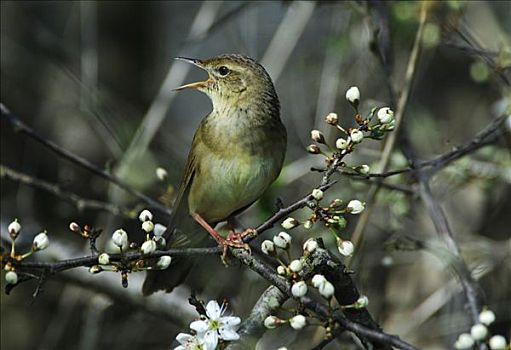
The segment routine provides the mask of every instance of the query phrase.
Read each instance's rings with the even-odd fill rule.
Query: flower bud
[[[274,244],[272,241],[268,240],[264,240],[261,244],[261,249],[264,254],[269,255],[269,254],[274,252],[275,248]]]
[[[291,263],[289,265],[289,269],[293,272],[297,272],[301,271],[303,267],[303,263],[298,259],[291,261]]]
[[[308,289],[306,284],[304,281],[300,281],[298,282],[293,284],[291,290],[293,296],[298,298],[302,297],[306,295]]]
[[[171,263],[172,258],[170,257],[172,256],[165,255],[160,257],[156,264],[156,267],[161,270],[167,269]]]
[[[312,238],[310,238],[304,243],[303,248],[304,252],[309,254],[316,250],[316,249],[318,246],[318,244],[316,240]]]
[[[313,154],[320,154],[321,152],[320,147],[314,144],[312,144],[307,147],[307,152]]]
[[[10,236],[13,240],[17,237],[21,229],[21,226],[17,219],[16,219],[8,225],[8,232]]]
[[[18,276],[16,272],[14,271],[8,271],[5,275],[5,280],[7,284],[16,284],[18,281]]]
[[[322,199],[324,195],[323,191],[319,189],[314,189],[311,194],[314,199],[318,200],[318,201]]]
[[[360,92],[358,88],[359,87],[353,86],[348,89],[345,96],[348,101],[351,104],[355,107],[357,107],[359,103],[360,97]]]
[[[164,181],[168,176],[168,172],[164,168],[160,167],[157,167],[155,173],[156,171],[156,176],[160,181]]]
[[[352,242],[350,241],[343,241],[339,239],[338,244],[338,249],[341,255],[348,257],[352,255],[354,252],[354,246]]]
[[[394,112],[388,107],[383,107],[378,110],[377,115],[378,120],[383,124],[386,124],[392,121],[394,116]]]
[[[488,331],[485,325],[481,324],[476,324],[472,326],[470,332],[471,335],[474,340],[481,340],[485,339],[488,334]]]
[[[122,229],[118,229],[113,233],[112,237],[112,241],[116,246],[120,248],[124,248],[128,246],[128,236],[126,232]]]
[[[142,244],[141,249],[142,253],[146,255],[149,254],[153,253],[156,249],[157,247],[156,242],[152,240],[147,240],[149,241],[146,241]]]
[[[360,214],[365,208],[365,204],[358,200],[352,200],[348,203],[347,208],[346,208],[349,213],[356,215],[356,214]]]
[[[148,221],[152,221],[153,217],[153,215],[149,210],[145,209],[139,215],[139,220],[142,222]]]
[[[283,221],[281,225],[284,229],[291,229],[299,225],[299,222],[295,219],[291,217],[289,217]]]
[[[265,318],[264,322],[264,326],[269,329],[273,329],[278,325],[282,322],[281,321],[278,317],[274,316],[269,316]]]
[[[463,334],[460,334],[456,342],[455,343],[455,348],[460,350],[463,349],[467,349],[472,348],[475,342],[474,341],[470,334],[466,333],[461,333]]]
[[[326,280],[325,281],[325,282],[319,285],[318,289],[320,294],[324,297],[324,298],[329,299],[331,298],[335,291],[333,284]]]
[[[322,284],[326,282],[327,281],[325,277],[324,276],[320,274],[317,274],[313,276],[312,281],[313,286],[317,288]]]
[[[93,274],[97,274],[103,271],[103,268],[101,266],[97,265],[94,265],[89,268],[89,273]]]
[[[347,149],[349,145],[349,141],[342,138],[340,138],[336,140],[336,148],[343,150],[345,150]]]
[[[494,312],[490,310],[483,310],[479,315],[479,321],[483,324],[488,326],[494,322],[496,317],[495,316]]]
[[[302,329],[306,324],[306,319],[302,314],[301,316],[300,314],[295,316],[290,319],[289,320],[290,325],[293,329],[298,330]]]
[[[146,231],[144,232],[148,233],[154,230],[154,225],[152,221],[144,221],[141,226],[143,231]]]
[[[161,224],[158,223],[154,225],[154,229],[153,234],[156,236],[161,236],[166,232],[167,228],[167,227]]]
[[[103,253],[99,255],[98,259],[98,263],[101,265],[108,265],[110,261],[109,258],[110,258],[108,254],[107,253]]]
[[[71,222],[69,225],[69,229],[73,232],[80,232],[81,230],[81,229],[80,225],[75,222]]]
[[[158,247],[165,248],[166,246],[166,239],[162,236],[156,236],[156,234],[153,238],[153,239],[156,243]]]
[[[323,133],[322,133],[318,130],[312,130],[311,133],[311,139],[316,142],[323,144],[325,144],[325,139]]]
[[[278,247],[283,249],[287,249],[292,239],[290,235],[285,232],[280,232],[278,235],[273,237],[273,243]]]
[[[355,308],[366,308],[369,303],[368,297],[364,295],[361,295],[357,300],[355,304]]]
[[[360,143],[363,139],[364,137],[363,132],[357,129],[352,129],[350,135],[351,138],[354,143]]]
[[[491,350],[505,350],[506,348],[506,339],[501,335],[495,335],[491,337],[489,341],[489,345]]]
[[[335,113],[329,113],[325,118],[325,122],[328,124],[332,125],[336,125],[338,122],[338,115]]]
[[[367,175],[370,171],[370,167],[368,165],[365,164],[360,166],[356,169],[360,174]]]
[[[33,242],[33,250],[35,251],[42,250],[46,249],[49,245],[49,240],[47,234],[44,232],[42,232],[40,233],[34,237]]]
[[[303,227],[306,229],[311,229],[313,225],[313,222],[311,220],[307,220],[303,223]]]
[[[277,273],[282,276],[286,275],[286,271],[285,267],[284,267],[281,265],[280,264],[277,268]]]

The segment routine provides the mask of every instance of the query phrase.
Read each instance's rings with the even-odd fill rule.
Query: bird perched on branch
[[[239,233],[235,232],[234,216],[240,213],[257,200],[277,177],[281,171],[286,149],[286,130],[280,119],[280,110],[279,101],[272,82],[268,74],[262,66],[249,57],[235,54],[228,54],[203,60],[180,57],[178,59],[191,63],[205,70],[208,74],[208,80],[184,85],[174,90],[197,89],[210,97],[213,107],[212,112],[203,119],[195,133],[175,203],[172,218],[167,230],[169,245],[174,243],[177,229],[186,236],[188,246],[196,247],[203,246],[207,237],[206,230],[224,249],[224,256],[228,247],[246,247],[242,238],[254,230],[249,229]],[[149,271],[142,291],[146,295],[162,289],[168,292],[183,281],[193,265],[193,259],[175,259],[167,271]],[[229,231],[227,238],[222,237],[215,229],[216,224],[227,220]]]

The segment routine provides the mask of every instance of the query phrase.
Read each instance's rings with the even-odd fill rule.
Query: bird
[[[176,59],[195,65],[208,73],[207,80],[187,84],[174,89],[178,91],[193,89],[205,93],[211,100],[212,110],[200,123],[195,132],[176,198],[173,205],[171,218],[166,230],[167,247],[183,244],[195,247],[204,246],[209,239],[208,232],[224,250],[224,256],[229,247],[248,248],[242,238],[255,231],[251,229],[235,233],[236,216],[257,201],[280,174],[286,153],[287,135],[286,129],[280,118],[280,104],[273,82],[265,69],[252,58],[238,54],[225,54],[207,59],[200,59],[181,57]],[[198,259],[176,258],[165,271],[148,271],[142,290],[145,296],[159,290],[170,292],[178,285],[182,283]],[[225,221],[230,232],[225,239],[215,229],[215,225]]]

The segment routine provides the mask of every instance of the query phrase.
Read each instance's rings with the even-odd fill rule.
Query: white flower
[[[20,223],[16,219],[8,225],[8,233],[12,236],[17,236],[17,235],[21,229],[21,227]]]
[[[272,329],[276,327],[281,321],[278,317],[274,316],[269,316],[265,318],[264,322],[264,326],[269,329]]]
[[[322,284],[327,281],[326,279],[323,275],[317,274],[313,276],[312,281],[313,286],[317,288]]]
[[[474,344],[475,343],[473,338],[467,333],[461,333],[455,343],[455,348],[459,350],[471,348]]]
[[[128,236],[126,232],[122,229],[118,229],[113,233],[112,237],[112,241],[116,246],[120,248],[124,248],[128,246]]]
[[[321,152],[320,148],[315,144],[308,145],[306,149],[308,153],[315,154],[320,154]]]
[[[109,264],[110,260],[108,259],[110,258],[108,254],[107,253],[103,253],[99,255],[98,259],[98,263],[101,265],[105,265]]]
[[[34,237],[33,242],[33,247],[34,251],[42,250],[46,249],[49,245],[49,240],[47,234],[44,232],[42,232],[40,233]]]
[[[501,335],[495,335],[491,337],[489,341],[489,345],[491,350],[504,350],[506,347],[506,339]]]
[[[312,130],[311,133],[311,139],[316,142],[323,144],[325,143],[325,139],[323,133],[322,133],[318,130]]]
[[[349,140],[346,140],[342,138],[340,138],[336,140],[336,148],[343,150],[345,150],[347,149],[349,144]]]
[[[167,177],[168,176],[168,172],[164,168],[160,167],[157,167],[155,173],[156,171],[156,176],[160,181],[164,181]]]
[[[479,321],[483,324],[488,325],[492,324],[495,320],[496,317],[495,316],[494,312],[490,310],[483,310],[479,315]]]
[[[216,301],[212,300],[206,306],[206,313],[207,319],[195,321],[190,324],[190,328],[194,330],[199,334],[203,334],[205,342],[214,346],[210,349],[215,349],[218,343],[218,339],[221,339],[229,341],[234,340],[238,340],[239,336],[236,331],[241,321],[239,317],[229,316],[222,316],[225,310],[224,305],[221,308]]]
[[[308,229],[312,228],[313,224],[314,223],[310,220],[306,220],[303,224],[303,227],[306,229]]]
[[[298,272],[302,270],[303,266],[303,263],[298,259],[291,261],[291,263],[289,265],[290,270],[294,272]]]
[[[161,270],[167,269],[171,263],[172,258],[170,257],[172,256],[165,255],[160,257],[156,264],[156,267]]]
[[[368,165],[364,164],[365,165],[362,165],[357,169],[360,174],[364,174],[365,175],[369,173],[370,171],[370,167]]]
[[[347,208],[347,210],[352,214],[360,214],[365,208],[365,204],[358,200],[352,200],[348,203]]]
[[[189,334],[185,333],[180,333],[176,336],[176,340],[181,344],[173,350],[213,350],[216,348],[216,344],[213,348],[212,344],[206,343],[206,339],[203,338],[198,335],[197,336],[193,336]]]
[[[162,236],[165,232],[167,229],[167,227],[161,224],[158,223],[154,225],[154,229],[153,234],[156,236]]]
[[[304,252],[311,253],[317,248],[318,248],[318,244],[316,240],[312,238],[310,238],[304,243],[303,248]]]
[[[329,299],[334,294],[335,290],[333,284],[328,281],[323,282],[325,283],[320,284],[318,288],[319,292],[324,298]]]
[[[98,265],[94,265],[89,268],[89,272],[92,274],[96,274],[102,272],[103,270],[104,269],[100,266]]]
[[[280,275],[286,275],[286,270],[284,266],[280,265],[277,268],[277,273]]]
[[[14,271],[8,271],[5,275],[5,280],[7,284],[16,284],[18,281],[18,276],[16,272]]]
[[[153,215],[149,210],[145,209],[139,215],[139,220],[142,222],[148,221],[152,221],[153,217]]]
[[[388,107],[383,107],[378,110],[377,115],[378,120],[383,124],[384,124],[388,123],[392,121],[394,116],[394,112]]]
[[[69,225],[69,229],[73,232],[79,232],[81,229],[80,225],[75,222],[71,222]]]
[[[485,339],[488,334],[488,331],[485,325],[481,324],[476,324],[471,327],[470,333],[473,339],[477,340],[481,340]]]
[[[147,240],[142,244],[141,249],[142,253],[146,255],[149,254],[153,253],[157,248],[157,245],[155,241],[153,240]]]
[[[338,245],[338,249],[341,255],[349,257],[350,256],[354,253],[354,246],[352,242],[350,241],[343,241],[339,240]]]
[[[331,125],[336,125],[338,122],[338,115],[335,113],[329,113],[325,118],[325,122]]]
[[[356,302],[355,305],[356,308],[365,308],[369,304],[369,300],[367,296],[363,295],[359,297]]]
[[[351,138],[354,143],[360,143],[363,139],[364,137],[363,132],[357,129],[352,129],[350,135]]]
[[[298,330],[303,328],[306,324],[306,318],[302,315],[298,314],[290,319],[289,320],[290,325],[293,329]]]
[[[322,190],[318,189],[314,189],[311,194],[314,199],[318,200],[318,201],[322,199],[324,194]]]
[[[154,228],[154,225],[152,221],[144,221],[141,226],[143,231],[145,231],[147,233],[151,232]]]
[[[350,87],[346,92],[346,99],[352,104],[358,105],[358,103],[360,99],[360,92],[358,88],[359,87],[354,86],[352,87]]]
[[[276,246],[283,249],[286,249],[289,245],[292,239],[290,235],[285,232],[280,232],[278,235],[273,237],[273,241]]]
[[[281,347],[276,350],[288,350],[287,347]]]
[[[306,284],[304,281],[300,281],[293,284],[291,290],[293,296],[299,298],[304,296],[305,295],[306,295],[308,289]]]
[[[299,225],[299,222],[295,219],[291,217],[289,217],[283,221],[281,225],[284,229],[291,229]]]
[[[275,248],[274,244],[272,241],[268,240],[264,240],[261,244],[261,249],[263,253],[267,255],[274,252]]]

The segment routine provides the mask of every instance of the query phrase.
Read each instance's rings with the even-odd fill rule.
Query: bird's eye
[[[218,70],[218,71],[220,74],[220,75],[224,76],[228,74],[230,70],[229,69],[228,67],[224,66],[220,66]]]

